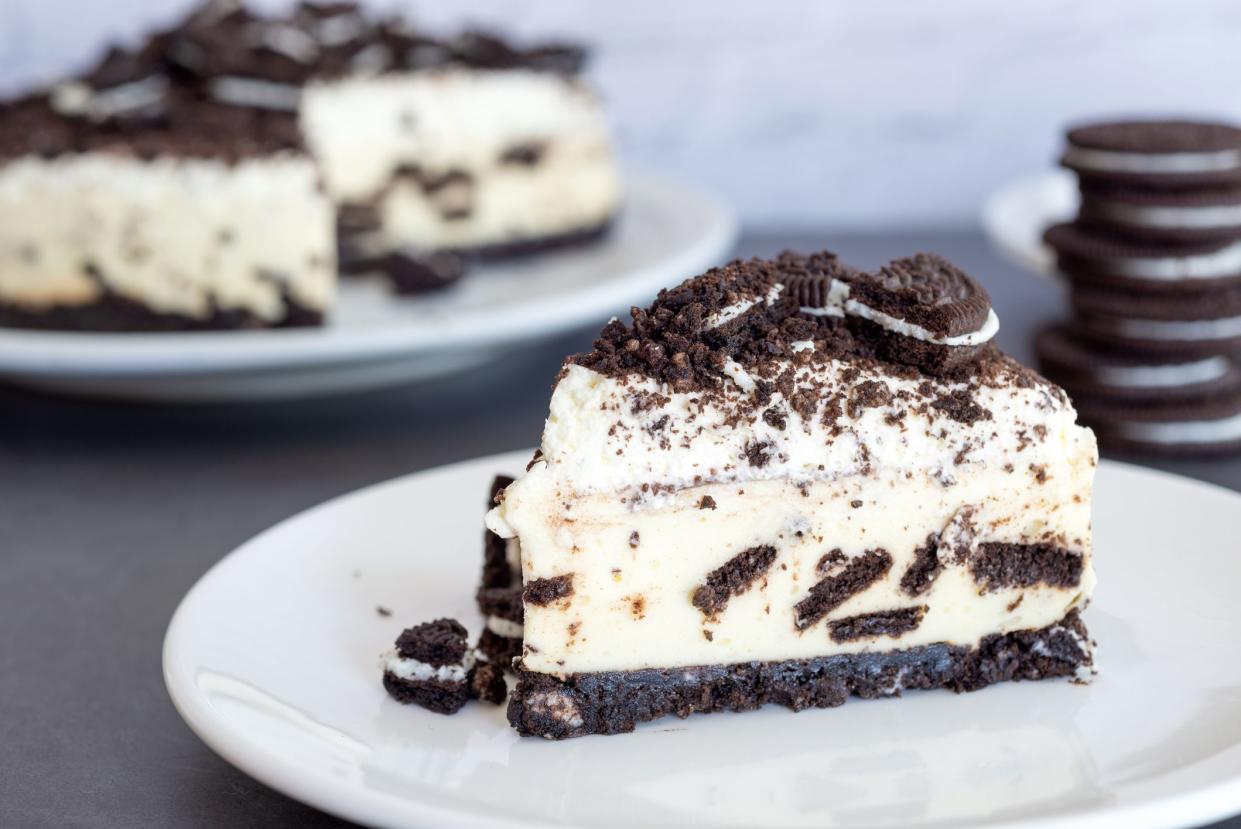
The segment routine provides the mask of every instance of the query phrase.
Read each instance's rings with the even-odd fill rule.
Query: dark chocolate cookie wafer
[[[1083,182],[1078,222],[1102,231],[1143,241],[1191,245],[1199,242],[1224,241],[1241,238],[1241,186],[1188,190],[1155,190],[1093,186]]]
[[[1083,180],[1128,184],[1152,188],[1177,188],[1223,186],[1241,181],[1241,130],[1231,124],[1178,120],[1135,120],[1089,124],[1070,129],[1067,134],[1067,146],[1060,163],[1077,173]]]
[[[1090,281],[1151,288],[1181,286],[1197,289],[1227,285],[1241,284],[1241,240],[1221,239],[1176,245],[1147,242],[1101,233],[1077,224],[1064,223],[1052,226],[1044,233],[1044,240],[1056,253],[1058,269],[1078,282]]]
[[[1208,456],[1241,450],[1241,393],[1234,388],[1221,387],[1219,395],[1195,400],[1155,399],[1141,403],[1090,398],[1074,401],[1081,421],[1092,427],[1103,446],[1116,451],[1179,456]]]
[[[1074,287],[1071,297],[1078,333],[1095,342],[1126,349],[1136,354],[1164,355],[1175,358],[1230,353],[1241,350],[1241,288],[1173,292],[1136,290],[1131,288],[1081,284]]]
[[[1186,359],[1153,356],[1143,357],[1126,350],[1103,347],[1075,335],[1066,325],[1056,325],[1040,331],[1035,338],[1035,349],[1041,372],[1066,390],[1074,401],[1093,400],[1141,405],[1152,400],[1192,403],[1241,391],[1241,371],[1229,357],[1217,355]]]
[[[520,560],[517,551],[517,539],[504,539],[485,528],[484,533],[484,554],[483,569],[480,589],[495,588],[520,588],[522,581]],[[514,478],[503,475],[498,475],[492,480],[486,504],[487,511],[495,505],[497,496],[509,485],[514,482]],[[480,610],[486,614],[486,609],[480,606]]]

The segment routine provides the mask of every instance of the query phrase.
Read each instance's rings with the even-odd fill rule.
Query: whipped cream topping
[[[850,361],[813,359],[815,351],[804,351],[780,367],[791,376],[762,406],[754,406],[752,392],[759,378],[736,363],[730,365],[730,380],[717,392],[675,392],[651,378],[633,375],[618,381],[577,365],[569,365],[554,390],[543,438],[541,466],[561,481],[566,492],[621,492],[637,506],[658,501],[659,494],[711,481],[743,481],[787,477],[801,481],[865,474],[881,470],[932,470],[944,485],[950,485],[963,465],[1004,466],[1018,450],[1034,464],[1043,453],[1063,453],[1065,443],[1081,437],[1074,410],[1061,391],[1008,362],[1001,363],[989,383],[975,385],[917,376],[900,377]],[[501,536],[511,537],[494,509],[488,523]]]
[[[803,313],[814,316],[853,316],[868,320],[891,332],[934,344],[952,347],[981,345],[993,338],[999,329],[999,319],[993,309],[989,309],[987,319],[979,330],[960,335],[941,337],[921,326],[900,319],[866,305],[850,297],[850,286],[842,280],[833,280],[823,306],[804,306],[799,310]]]
[[[1241,167],[1241,150],[1227,150],[1206,152],[1152,153],[1137,153],[1076,147],[1069,147],[1063,155],[1064,164],[1083,169],[1106,172],[1153,173],[1202,173],[1226,171]]]

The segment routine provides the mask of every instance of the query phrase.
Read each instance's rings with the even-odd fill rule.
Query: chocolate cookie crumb
[[[533,580],[526,585],[523,594],[524,603],[540,606],[545,606],[557,600],[571,596],[573,592],[573,573],[553,577]]]
[[[830,638],[837,643],[872,637],[882,636],[897,638],[917,628],[920,624],[927,608],[922,606],[857,615],[828,622]]]
[[[849,598],[867,588],[885,576],[892,565],[891,555],[881,548],[875,548],[851,559],[840,573],[824,578],[812,587],[808,596],[794,607],[794,625],[800,631],[812,626]]]
[[[776,559],[777,552],[774,546],[764,545],[749,548],[736,555],[721,566],[708,574],[704,583],[695,590],[692,596],[691,603],[708,617],[715,617],[724,609],[730,598],[746,592],[754,582],[770,568]]]

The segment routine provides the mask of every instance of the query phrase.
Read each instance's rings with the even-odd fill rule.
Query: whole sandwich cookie
[[[1044,234],[1044,241],[1055,251],[1058,269],[1077,282],[1096,282],[1158,289],[1183,287],[1202,288],[1241,284],[1241,238],[1202,240],[1174,246],[1101,233],[1077,224],[1063,223],[1051,226]]]
[[[1197,121],[1164,120],[1160,121],[1119,121],[1084,125],[1069,130],[1061,164],[1075,172],[1084,180],[1129,184],[1153,188],[1179,188],[1224,185],[1241,182],[1241,129],[1228,124]]]
[[[444,714],[455,714],[473,697],[498,704],[504,697],[504,679],[499,667],[480,660],[467,643],[468,631],[455,619],[439,619],[407,629],[400,634],[392,651],[383,658],[383,685],[391,697],[404,704],[415,704],[434,712]]]
[[[1241,392],[1241,371],[1230,358],[1218,355],[1189,358],[1138,356],[1127,350],[1107,349],[1077,336],[1066,326],[1058,325],[1041,330],[1035,338],[1035,351],[1043,374],[1066,389],[1077,404],[1088,398],[1114,403],[1142,404],[1154,400],[1177,400],[1185,402],[1210,399]]]
[[[1119,187],[1101,187],[1082,182],[1079,222],[1090,227],[1140,240],[1181,244],[1241,239],[1241,186],[1193,190],[1154,190]]]
[[[858,272],[842,268],[834,273],[812,273],[787,278],[785,285],[802,314],[813,317],[842,317],[859,338],[870,343],[881,358],[918,367],[929,372],[946,372],[975,360],[979,348],[987,344],[999,328],[987,291],[961,270],[938,255],[921,253],[909,258],[894,260],[876,272]]]
[[[1075,401],[1081,419],[1094,429],[1101,444],[1113,450],[1166,455],[1196,455],[1209,456],[1241,449],[1241,391],[1221,386],[1220,394],[1214,397],[1184,401],[1173,399],[1162,401],[1155,399],[1140,404],[1126,401],[1097,399],[1082,399]]]
[[[1241,350],[1241,288],[1178,292],[1133,290],[1093,285],[1075,285],[1071,298],[1076,322],[1075,331],[1092,341],[1142,354],[1161,355],[1172,357],[1224,354]]]

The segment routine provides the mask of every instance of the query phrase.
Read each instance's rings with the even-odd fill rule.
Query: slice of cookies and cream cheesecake
[[[590,353],[568,359],[556,383],[539,454],[524,475],[503,490],[486,523],[498,536],[518,540],[524,587],[523,645],[508,718],[521,734],[556,738],[623,732],[659,715],[749,709],[773,702],[797,709],[840,705],[851,695],[874,697],[934,686],[968,691],[1002,680],[1088,675],[1092,647],[1079,617],[1093,590],[1090,511],[1096,442],[1060,389],[1004,355],[989,342],[999,325],[984,288],[942,258],[922,254],[863,274],[824,253],[731,263],[662,293],[649,309],[635,309],[632,325],[610,322]]]

